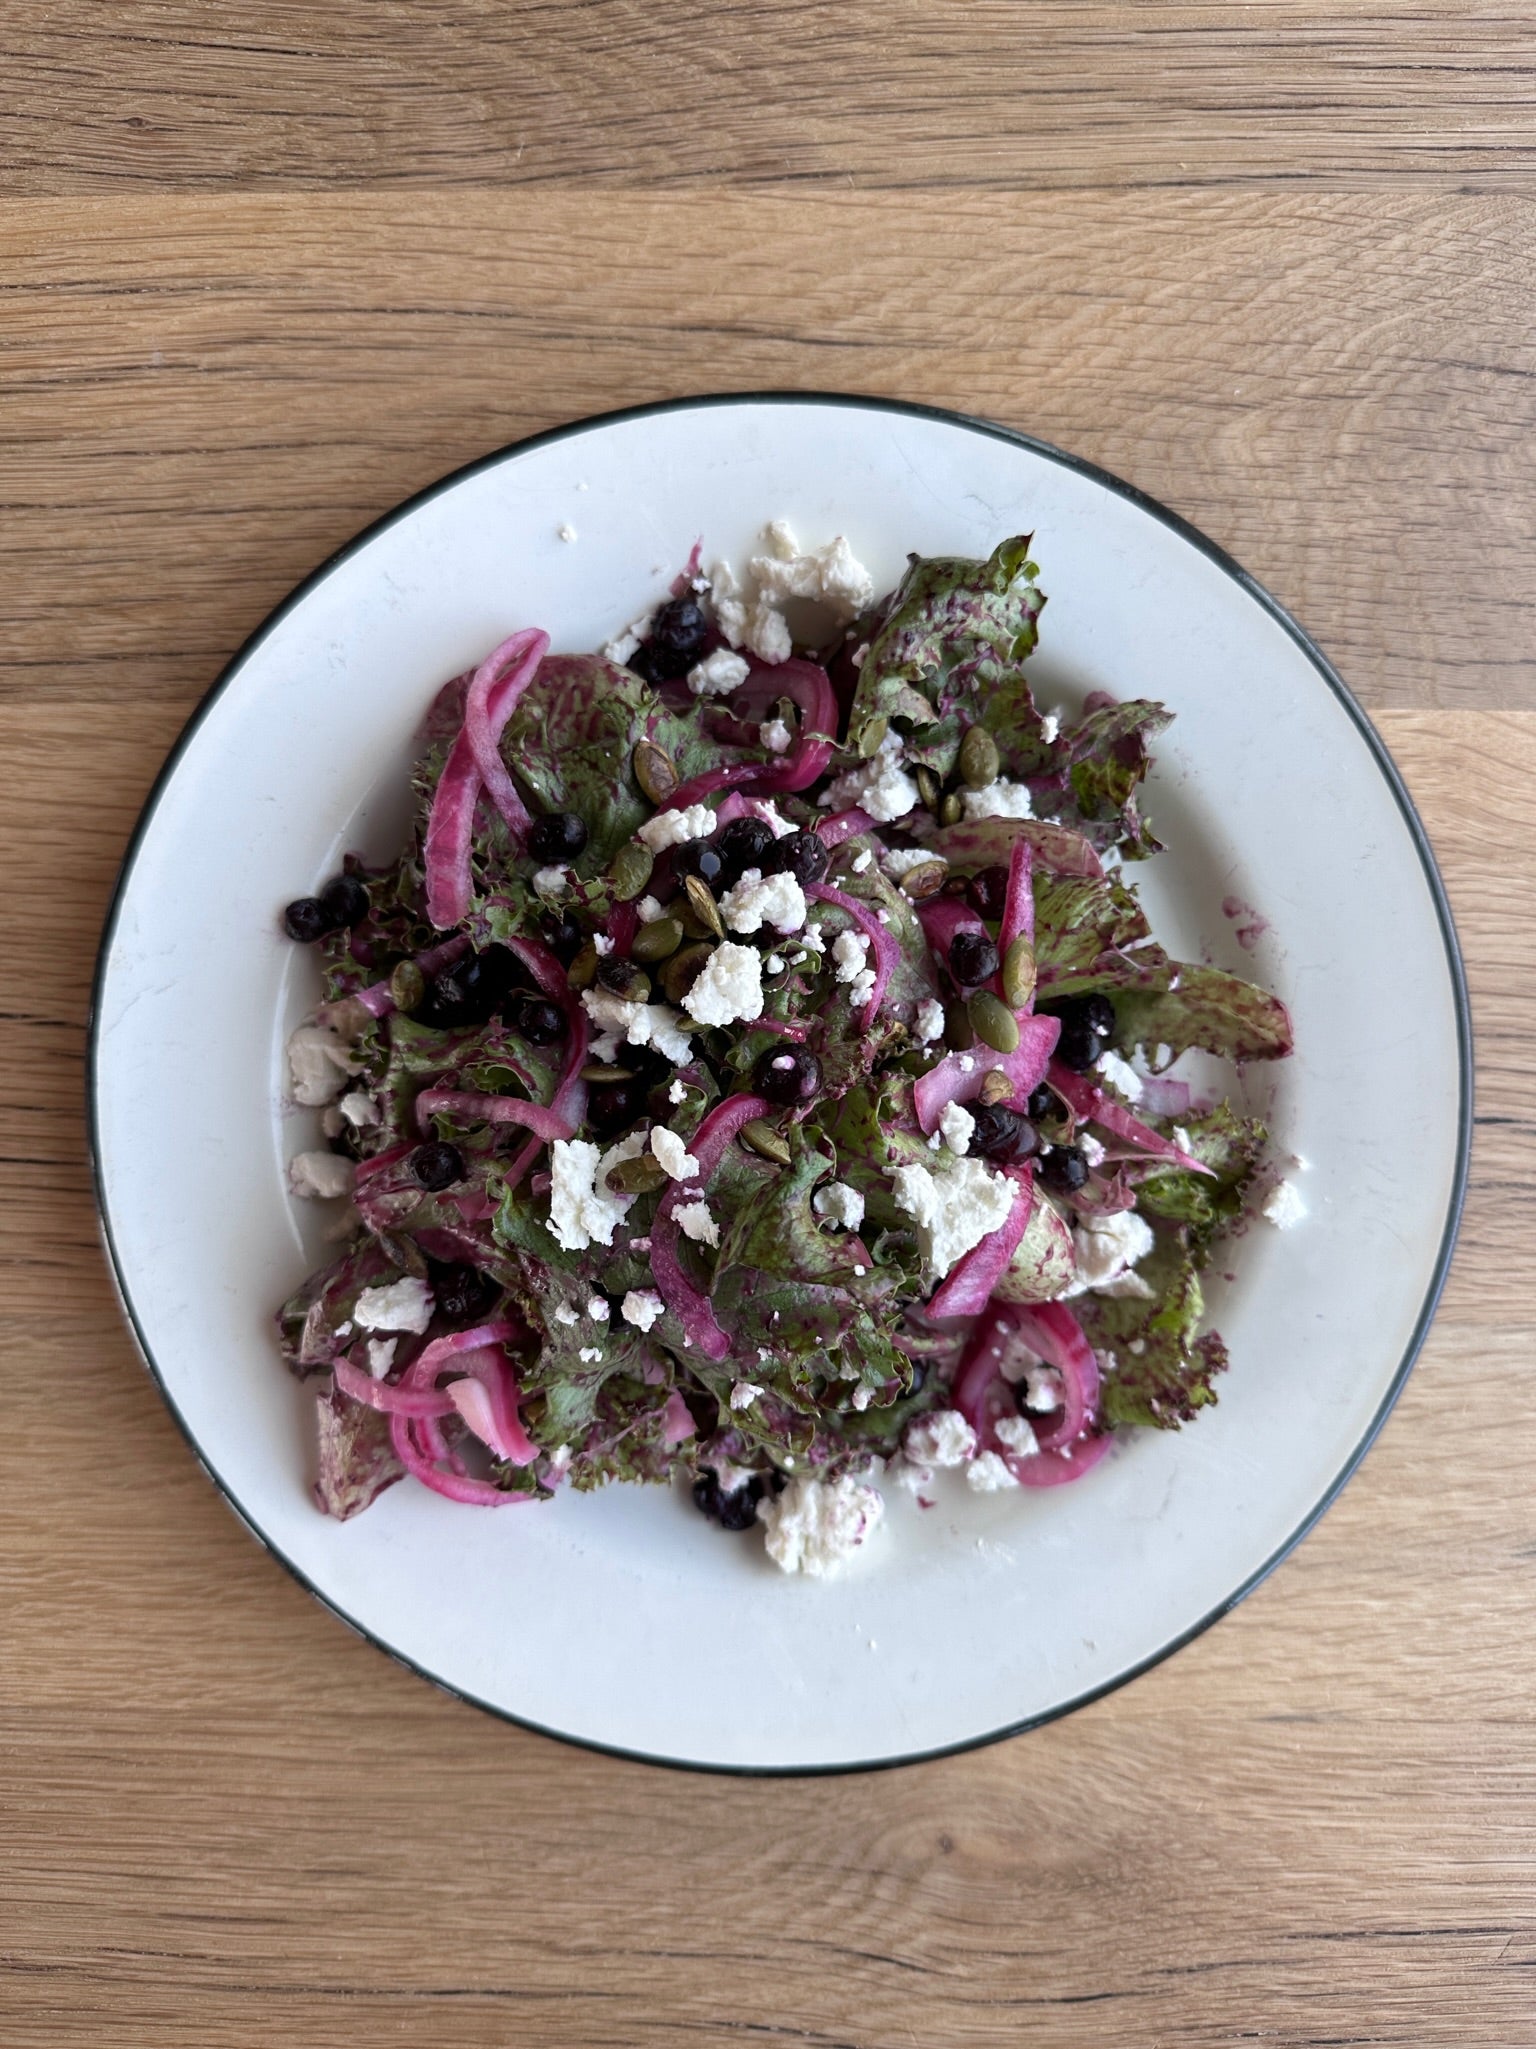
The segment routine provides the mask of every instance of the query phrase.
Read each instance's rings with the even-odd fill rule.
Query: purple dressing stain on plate
[[[1230,895],[1223,899],[1222,910],[1224,915],[1235,922],[1235,936],[1245,951],[1252,951],[1260,939],[1269,929],[1269,921],[1241,898]]]

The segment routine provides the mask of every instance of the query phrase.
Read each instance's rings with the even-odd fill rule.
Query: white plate
[[[765,1771],[839,1769],[929,1756],[1030,1726],[1101,1694],[1178,1647],[1237,1601],[1307,1529],[1360,1457],[1403,1383],[1445,1276],[1462,1194],[1471,1102],[1466,998],[1449,916],[1424,836],[1390,761],[1353,699],[1293,622],[1211,543],[1124,484],[1024,437],[954,416],[856,399],[781,396],[690,401],[591,421],[506,450],[438,485],[384,520],[309,579],[246,645],[197,712],[145,808],[102,946],[92,1037],[94,1137],[101,1208],[124,1302],[152,1371],[206,1469],[257,1536],[336,1613],[433,1680],[492,1710],[577,1741],[678,1764]],[[1036,696],[1072,705],[1090,688],[1163,699],[1177,712],[1149,796],[1167,851],[1141,873],[1156,926],[1176,950],[1254,974],[1292,1007],[1297,1056],[1247,1081],[1284,1147],[1306,1158],[1307,1223],[1285,1234],[1260,1226],[1231,1249],[1214,1307],[1234,1360],[1216,1410],[1180,1434],[1140,1433],[1079,1485],[1032,1495],[956,1496],[924,1514],[900,1497],[880,1538],[840,1581],[792,1580],[661,1489],[619,1488],[506,1514],[459,1509],[407,1482],[344,1526],[312,1505],[307,1393],[278,1364],[271,1312],[322,1253],[312,1209],[286,1197],[282,1166],[314,1128],[281,1110],[280,1045],[315,993],[313,960],[278,937],[276,909],[335,870],[343,848],[393,851],[413,730],[432,690],[519,624],[544,624],[558,649],[588,649],[653,600],[693,544],[739,556],[767,518],[785,515],[807,543],[844,531],[881,584],[895,581],[908,551],[986,553],[1003,534],[1032,528],[1047,605]]]

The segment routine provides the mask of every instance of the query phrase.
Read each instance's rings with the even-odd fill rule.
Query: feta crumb
[[[994,1492],[1018,1486],[1019,1482],[1004,1460],[996,1452],[984,1451],[977,1456],[967,1468],[966,1477],[968,1487],[977,1492]]]
[[[1143,1094],[1143,1083],[1129,1064],[1113,1051],[1105,1050],[1096,1061],[1096,1071],[1101,1078],[1109,1082],[1131,1103],[1139,1102]]]
[[[893,849],[884,854],[881,861],[882,872],[892,879],[898,881],[917,867],[928,865],[943,858],[923,848]]]
[[[700,1166],[697,1157],[688,1152],[685,1141],[666,1126],[655,1126],[650,1132],[650,1148],[654,1156],[672,1181],[684,1181],[698,1177]]]
[[[686,1099],[688,1091],[687,1086],[680,1078],[674,1078],[668,1089],[668,1101],[674,1105],[681,1105]]]
[[[729,1406],[732,1411],[739,1411],[750,1407],[752,1403],[760,1399],[765,1391],[762,1385],[745,1380],[739,1380],[733,1385],[729,1399]]]
[[[829,1575],[864,1544],[882,1520],[885,1502],[877,1490],[848,1475],[831,1483],[797,1478],[778,1496],[766,1495],[758,1506],[758,1517],[765,1527],[767,1555],[783,1570],[818,1577]]]
[[[873,598],[873,581],[854,557],[843,535],[818,550],[803,553],[786,523],[776,520],[766,531],[770,553],[751,557],[740,580],[728,562],[716,562],[711,571],[712,600],[718,627],[733,646],[744,645],[767,663],[780,663],[792,654],[792,637],[781,607],[791,599],[808,598],[830,607],[842,621],[856,616]]]
[[[864,1196],[849,1184],[835,1180],[817,1191],[813,1197],[813,1211],[837,1227],[851,1231],[859,1229],[864,1219],[866,1205]]]
[[[595,1143],[579,1140],[555,1140],[551,1147],[551,1202],[548,1228],[565,1251],[583,1251],[594,1243],[611,1247],[615,1227],[622,1222],[636,1198],[608,1190],[605,1177],[619,1162],[638,1157],[645,1148],[647,1135],[636,1132],[601,1154]]]
[[[684,997],[683,1006],[696,1021],[709,1027],[756,1020],[762,1013],[764,1003],[761,976],[761,958],[755,949],[727,941],[718,946]]]
[[[975,821],[993,818],[1032,818],[1033,814],[1031,792],[1026,784],[999,778],[979,790],[966,790],[961,793],[967,821]]]
[[[783,838],[797,831],[798,827],[785,818],[770,799],[760,798],[753,800],[752,813],[768,824],[776,839]]]
[[[871,867],[873,860],[872,850],[864,849],[856,857],[851,865],[852,873],[861,874],[865,872]]]
[[[1045,745],[1053,745],[1059,735],[1061,714],[1055,712],[1044,715],[1042,721],[1041,738]]]
[[[577,529],[568,522],[563,522],[557,529],[557,536],[562,542],[569,543],[575,542],[578,538]]]
[[[601,932],[592,936],[592,942],[595,952],[601,957],[610,956],[613,952],[615,943],[611,937]]]
[[[1106,1147],[1091,1133],[1082,1130],[1077,1137],[1077,1144],[1090,1168],[1096,1168],[1104,1163],[1106,1156]]]
[[[601,1348],[597,1347],[581,1347],[578,1353],[578,1357],[581,1362],[591,1364],[601,1362],[603,1355]]]
[[[1072,1234],[1078,1274],[1061,1299],[1067,1299],[1091,1290],[1109,1297],[1151,1299],[1154,1290],[1131,1269],[1153,1249],[1154,1235],[1150,1226],[1133,1209],[1083,1218]]]
[[[719,1242],[719,1230],[706,1201],[701,1199],[691,1203],[678,1205],[673,1214],[683,1234],[691,1240],[717,1249]]]
[[[937,999],[927,998],[918,1005],[913,1026],[920,1044],[931,1044],[942,1036],[945,1025],[945,1014],[943,1005]]]
[[[1034,1455],[1039,1449],[1036,1434],[1028,1419],[1021,1415],[1004,1415],[993,1424],[993,1433],[1006,1449],[1021,1458]]]
[[[958,1066],[961,1073],[967,1075],[973,1072],[975,1068],[975,1060],[969,1053],[961,1053],[958,1057]]]
[[[789,750],[793,742],[793,735],[789,726],[782,718],[774,717],[760,725],[760,740],[765,749],[774,753],[783,753]]]
[[[1172,1136],[1174,1144],[1182,1151],[1188,1155],[1191,1151],[1192,1140],[1186,1128],[1176,1124],[1172,1128]]]
[[[580,1321],[579,1312],[567,1304],[562,1303],[555,1306],[553,1313],[553,1320],[558,1324],[568,1327],[574,1326]]]
[[[636,1047],[653,1046],[669,1060],[681,1063],[692,1059],[692,1046],[678,1013],[666,1006],[632,1001],[598,987],[582,991],[583,1006],[600,1032],[609,1033]]]
[[[361,1065],[342,1035],[327,1027],[307,1022],[296,1028],[287,1041],[287,1053],[294,1100],[305,1107],[319,1107],[329,1103],[343,1092],[348,1077],[356,1073]]]
[[[744,934],[756,933],[765,923],[781,934],[786,935],[804,928],[807,916],[807,904],[801,883],[791,874],[779,873],[764,877],[759,868],[748,868],[720,901],[722,921],[732,930]]]
[[[392,1283],[363,1290],[358,1296],[354,1310],[355,1321],[361,1329],[377,1329],[423,1334],[428,1327],[435,1305],[433,1295],[425,1280],[415,1276],[405,1276]]]
[[[784,957],[776,953],[766,956],[764,963],[765,971],[771,974],[778,974],[784,971],[786,964]]]
[[[288,1179],[290,1190],[295,1196],[312,1199],[331,1200],[351,1193],[355,1172],[355,1162],[328,1151],[316,1150],[301,1153],[293,1157],[288,1164]]]
[[[706,804],[700,803],[681,809],[668,809],[659,812],[639,828],[636,837],[654,853],[659,854],[670,847],[709,837],[715,828],[715,812]]]
[[[917,1163],[897,1167],[891,1179],[896,1204],[912,1217],[926,1245],[928,1260],[938,1278],[943,1279],[960,1259],[1009,1218],[1015,1198],[1015,1184],[977,1158],[954,1159],[937,1174]]]
[[[564,894],[568,886],[568,869],[562,865],[551,865],[539,869],[534,875],[533,884],[535,891],[542,896],[556,897]]]
[[[861,1385],[854,1389],[851,1398],[851,1407],[858,1412],[866,1411],[870,1405],[874,1392],[867,1386]]]
[[[856,1009],[868,1004],[873,995],[877,976],[874,968],[865,968],[856,974],[848,989],[848,999],[851,1006]]]
[[[1261,1206],[1261,1214],[1270,1224],[1279,1229],[1290,1229],[1308,1214],[1305,1202],[1293,1183],[1288,1180],[1281,1180],[1268,1193]]]
[[[381,1120],[378,1107],[372,1098],[362,1091],[353,1091],[344,1096],[336,1107],[340,1117],[356,1129],[377,1125]]]
[[[392,1366],[399,1340],[395,1338],[371,1339],[367,1342],[366,1353],[370,1375],[376,1380],[383,1380]]]
[[[646,894],[639,899],[636,908],[639,921],[646,924],[656,922],[668,915],[666,909],[654,895]]]
[[[970,1140],[975,1130],[975,1119],[959,1102],[951,1102],[945,1106],[939,1117],[939,1129],[945,1143],[956,1156],[967,1155]]]
[[[743,657],[727,649],[717,649],[688,671],[688,686],[695,696],[727,697],[746,681],[750,666]]]
[[[924,1490],[932,1485],[934,1477],[933,1471],[927,1467],[904,1458],[896,1460],[887,1471],[895,1483],[915,1496],[919,1496]]]
[[[832,957],[836,964],[836,980],[842,984],[852,984],[866,969],[870,941],[863,933],[846,931],[838,935],[832,946]]]
[[[822,807],[837,810],[858,807],[880,823],[891,823],[910,814],[919,802],[918,786],[902,766],[904,747],[900,734],[888,733],[874,757],[835,779],[818,801]]]
[[[592,1295],[586,1305],[586,1315],[591,1320],[608,1323],[610,1311],[609,1305],[605,1298],[599,1295]]]
[[[946,1409],[921,1417],[908,1426],[903,1442],[904,1455],[913,1464],[949,1468],[961,1466],[975,1456],[977,1441],[975,1431],[958,1409]]]
[[[1063,1406],[1062,1382],[1059,1372],[1038,1362],[1025,1368],[1023,1379],[1025,1388],[1024,1407],[1034,1414],[1052,1414]]]
[[[621,1317],[644,1333],[648,1332],[664,1313],[665,1304],[656,1290],[629,1290],[621,1302]]]
[[[654,616],[653,611],[648,611],[635,619],[617,635],[603,646],[601,651],[605,659],[617,666],[623,667],[650,633]]]

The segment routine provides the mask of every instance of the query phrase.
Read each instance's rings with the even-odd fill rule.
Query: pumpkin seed
[[[651,850],[638,841],[630,841],[620,848],[613,861],[610,872],[610,885],[613,896],[619,901],[631,901],[643,891],[650,881],[656,858]]]
[[[641,740],[634,749],[633,769],[636,780],[645,796],[656,806],[666,805],[680,785],[680,777],[671,756],[663,747],[651,740]]]
[[[960,796],[953,791],[943,797],[939,806],[938,815],[940,826],[949,827],[960,824],[964,816],[964,807]]]
[[[957,1051],[968,1051],[976,1042],[976,1035],[972,1027],[966,1004],[957,999],[949,1002],[945,1009],[945,1025],[943,1037],[948,1047]]]
[[[865,759],[872,758],[879,750],[889,730],[889,720],[884,714],[878,714],[865,721],[857,737],[856,745],[858,754]]]
[[[664,992],[672,1005],[678,1006],[712,955],[713,948],[705,944],[693,944],[672,955],[662,967],[660,978]]]
[[[764,1120],[756,1119],[743,1126],[740,1135],[743,1143],[758,1156],[780,1165],[789,1165],[792,1157],[788,1143],[776,1128]]]
[[[1005,1070],[995,1068],[988,1071],[983,1077],[978,1094],[980,1102],[987,1107],[1006,1102],[1014,1092],[1014,1083]]]
[[[933,772],[924,764],[915,764],[913,772],[922,803],[931,812],[937,810],[940,797],[940,786]]]
[[[1005,953],[1001,970],[1003,994],[1008,1004],[1016,1011],[1023,1009],[1032,1001],[1036,980],[1036,966],[1034,950],[1030,939],[1021,934],[1011,942]]]
[[[947,864],[943,860],[935,859],[908,870],[901,879],[901,890],[914,901],[924,901],[936,895],[943,888],[948,876]]]
[[[681,944],[684,936],[683,927],[677,918],[668,916],[642,925],[637,929],[631,948],[634,958],[650,963],[662,961],[674,953]]]
[[[632,1195],[653,1192],[661,1188],[668,1179],[665,1169],[652,1153],[646,1152],[619,1162],[604,1177],[610,1192]]]
[[[567,969],[567,985],[574,990],[589,989],[595,978],[599,956],[593,939],[589,937],[575,956]]]
[[[633,1080],[636,1071],[617,1066],[594,1061],[585,1064],[579,1073],[579,1080],[592,1084],[605,1084]]]
[[[707,885],[700,876],[689,874],[684,881],[685,892],[691,908],[704,927],[717,938],[724,939],[725,930],[716,902]]]
[[[999,750],[990,733],[977,724],[967,730],[961,745],[959,755],[959,770],[962,781],[971,789],[979,790],[986,787],[997,779],[1000,767]]]
[[[979,990],[970,997],[966,1006],[968,1018],[977,1039],[1004,1055],[1015,1052],[1020,1042],[1020,1030],[1016,1018],[1003,1002],[989,991]]]
[[[391,998],[399,1012],[411,1012],[423,999],[427,988],[423,971],[414,960],[406,960],[399,963],[391,973],[389,984]]]

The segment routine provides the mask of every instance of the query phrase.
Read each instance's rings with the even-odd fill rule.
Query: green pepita
[[[595,978],[599,956],[593,939],[589,937],[572,960],[567,970],[567,985],[575,991],[591,987]]]
[[[934,896],[943,888],[948,876],[947,864],[940,858],[909,869],[901,878],[901,890],[913,901],[925,901]]]
[[[941,827],[951,827],[962,822],[964,815],[964,805],[958,793],[950,792],[943,796],[939,806],[938,816]]]
[[[693,944],[672,955],[662,967],[660,978],[663,990],[672,1006],[680,1005],[694,981],[712,956],[713,948],[706,944]]]
[[[725,937],[725,930],[717,904],[707,885],[700,876],[690,874],[685,877],[684,886],[689,904],[695,915],[708,931],[721,940]]]
[[[1012,1011],[997,997],[987,990],[979,990],[969,998],[966,1008],[969,1021],[977,1039],[1002,1054],[1010,1054],[1016,1050],[1020,1042],[1019,1025]]]
[[[654,1192],[663,1186],[668,1178],[665,1170],[652,1153],[644,1152],[633,1158],[618,1162],[605,1177],[610,1192],[633,1195]]]
[[[1011,942],[1005,953],[1001,971],[1003,994],[1008,1004],[1016,1011],[1024,1009],[1032,1002],[1036,980],[1036,964],[1033,944],[1022,933]]]
[[[740,1134],[743,1144],[760,1157],[780,1165],[789,1165],[792,1157],[790,1146],[781,1133],[765,1120],[755,1119],[743,1126]]]
[[[610,872],[610,885],[613,896],[619,901],[631,901],[645,889],[651,879],[656,857],[642,842],[635,840],[624,844],[614,857]]]
[[[579,1073],[579,1079],[586,1083],[599,1085],[635,1079],[635,1070],[594,1061],[585,1064]]]
[[[884,714],[877,714],[866,721],[859,732],[856,743],[857,751],[862,758],[871,759],[879,750],[889,731],[889,720]]]
[[[645,796],[656,806],[666,805],[681,784],[678,771],[669,753],[657,743],[643,739],[636,745],[633,756],[633,767],[635,778]]]
[[[642,925],[637,929],[631,948],[634,958],[650,963],[660,962],[676,952],[684,937],[683,926],[676,917],[667,916]]]
[[[962,781],[970,788],[978,790],[986,787],[997,779],[1000,767],[999,750],[990,733],[980,726],[972,726],[967,731],[961,744],[959,755],[959,770]]]
[[[979,1100],[984,1106],[993,1106],[1007,1101],[1014,1092],[1014,1082],[1005,1070],[993,1068],[984,1075],[978,1092]]]
[[[391,973],[389,984],[390,997],[399,1011],[408,1013],[421,1003],[425,995],[426,983],[423,971],[414,960],[406,960],[399,963]]]
[[[922,803],[930,812],[937,811],[940,799],[940,786],[932,770],[920,763],[914,766],[913,772]]]

